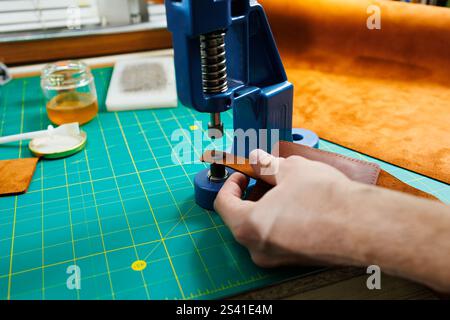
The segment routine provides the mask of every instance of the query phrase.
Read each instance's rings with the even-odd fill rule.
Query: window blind
[[[52,29],[65,28],[69,25],[74,26],[83,26],[100,24],[101,20],[99,14],[96,0],[0,0],[0,33],[15,32]]]

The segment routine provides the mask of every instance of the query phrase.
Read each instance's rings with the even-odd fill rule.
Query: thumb
[[[281,166],[285,159],[276,157],[260,149],[252,151],[249,156],[250,165],[251,164],[256,175],[262,180],[271,185],[276,185],[280,179],[280,174],[279,176]]]
[[[253,203],[251,202],[242,200],[242,196],[248,185],[248,178],[244,175],[240,173],[235,173],[229,177],[218,194],[214,203],[214,207],[216,211],[222,218],[227,226],[234,230],[235,226],[239,225],[241,222],[253,208]]]

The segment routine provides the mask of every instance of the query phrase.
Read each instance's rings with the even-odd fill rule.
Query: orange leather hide
[[[266,10],[290,80],[295,85],[294,116],[294,126],[314,130],[322,138],[399,166],[450,184],[450,9],[438,7],[379,0],[259,0]],[[379,8],[381,29],[368,30],[367,21]]]

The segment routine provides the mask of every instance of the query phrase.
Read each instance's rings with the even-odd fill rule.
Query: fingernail
[[[264,167],[269,166],[271,165],[272,157],[271,155],[264,151],[259,149],[255,150],[250,154],[250,160],[252,164],[259,164],[259,165]]]
[[[262,155],[261,155],[259,159],[259,162],[262,167],[269,167],[271,165],[272,161],[272,156],[266,153]]]

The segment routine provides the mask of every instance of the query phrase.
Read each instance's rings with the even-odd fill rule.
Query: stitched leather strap
[[[397,191],[408,193],[413,195],[430,199],[437,200],[435,197],[412,187],[384,171],[377,164],[352,158],[337,154],[304,146],[289,142],[282,141],[274,147],[274,155],[285,158],[292,156],[301,156],[310,160],[322,162],[332,166],[338,169],[351,179],[361,183],[375,185]],[[256,179],[257,177],[248,159],[240,157],[227,153],[219,151],[207,151],[202,157],[202,161],[210,163],[217,163],[222,164],[234,170]],[[248,199],[255,201],[260,198],[273,187],[262,181],[258,181]]]

